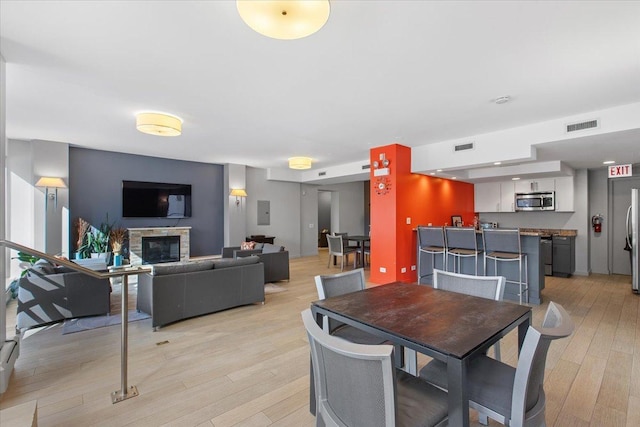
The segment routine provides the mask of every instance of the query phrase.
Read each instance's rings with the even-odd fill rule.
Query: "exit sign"
[[[608,178],[629,177],[633,176],[632,169],[632,164],[628,164],[624,165],[613,165],[608,167]]]

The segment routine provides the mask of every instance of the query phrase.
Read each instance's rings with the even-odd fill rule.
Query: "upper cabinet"
[[[566,177],[555,178],[555,196],[556,212],[574,212],[574,180],[573,176],[568,176]]]
[[[574,212],[574,180],[573,176],[565,176],[567,177],[549,178],[545,178],[533,180],[508,181],[498,182],[479,183],[474,185],[475,207],[475,212],[514,212],[514,199],[515,193],[541,192],[555,191],[555,196],[556,212]]]
[[[541,178],[543,179],[527,180],[519,180],[515,182],[515,192],[517,193],[540,192],[555,191],[555,178]]]
[[[476,212],[514,212],[514,185],[512,181],[500,182],[480,183],[474,185],[474,193],[475,199],[474,204]]]

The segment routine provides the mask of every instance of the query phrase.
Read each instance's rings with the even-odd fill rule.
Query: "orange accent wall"
[[[370,149],[370,160],[372,165],[375,160],[380,161],[382,153],[389,162],[389,175],[383,178],[391,187],[385,192],[378,189],[379,177],[375,177],[373,165],[370,173],[371,185],[371,265],[370,282],[378,284],[390,283],[395,281],[410,282],[417,282],[417,273],[410,268],[416,265],[417,236],[414,230],[418,225],[439,225],[452,224],[451,215],[461,215],[465,225],[472,224],[474,216],[474,189],[473,184],[411,173],[411,148],[397,144]],[[387,272],[380,272],[381,267]],[[402,268],[407,269],[403,274]],[[408,225],[407,218],[411,221]]]

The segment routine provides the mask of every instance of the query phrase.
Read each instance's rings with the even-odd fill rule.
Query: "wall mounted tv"
[[[177,184],[131,181],[122,181],[122,217],[135,218],[173,218],[177,219],[182,218],[191,217],[191,185],[185,184]]]

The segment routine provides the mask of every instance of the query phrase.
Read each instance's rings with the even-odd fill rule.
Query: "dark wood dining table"
[[[358,256],[358,260],[359,264],[363,267],[365,266],[365,255],[364,251],[365,247],[365,242],[370,241],[370,236],[360,235],[349,235],[345,237],[349,242],[353,241],[356,242],[359,249],[360,255]]]
[[[469,426],[469,405],[466,384],[467,368],[471,359],[481,354],[512,330],[518,327],[518,344],[520,349],[531,320],[531,308],[508,302],[497,301],[434,289],[428,286],[396,282],[313,302],[311,308],[320,325],[324,315],[386,339],[403,350],[395,356],[400,358],[410,373],[416,374],[416,366],[402,354],[422,353],[447,363],[448,380],[449,426]]]

